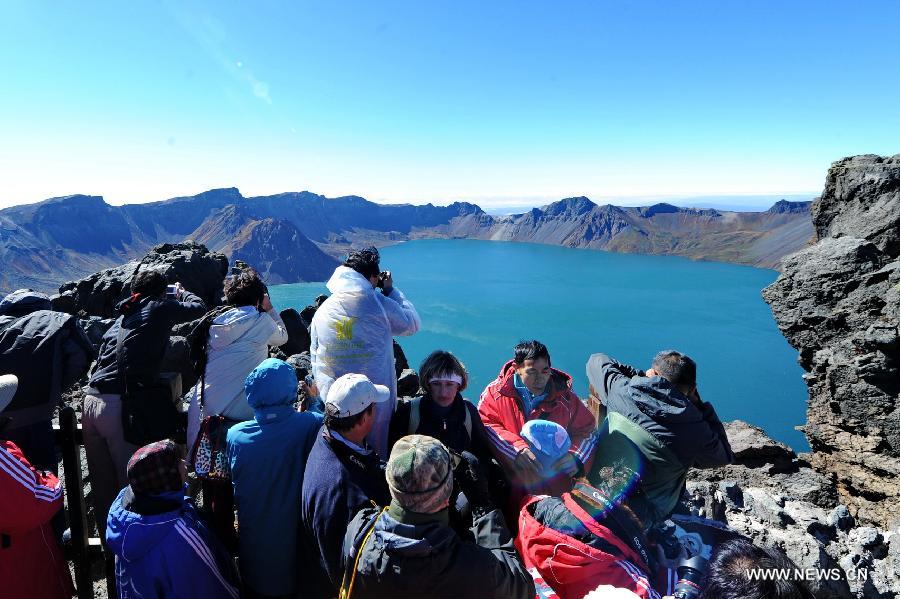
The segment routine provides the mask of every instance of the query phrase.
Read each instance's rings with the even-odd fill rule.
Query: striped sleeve
[[[55,474],[39,472],[33,468],[16,445],[10,442],[0,442],[0,527],[9,532],[19,532],[33,529],[49,521],[62,506],[62,486]]]
[[[186,568],[190,576],[178,582],[191,589],[190,595],[201,597],[229,597],[233,599],[239,599],[239,592],[234,575],[228,565],[217,559],[214,550],[197,530],[186,525],[184,521],[180,520],[175,523],[175,529],[187,547],[186,554],[197,563],[197,567]]]

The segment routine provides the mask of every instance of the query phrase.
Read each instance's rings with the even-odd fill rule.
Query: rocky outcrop
[[[679,507],[681,513],[719,520],[760,546],[780,547],[802,570],[810,569],[809,581],[819,599],[858,597],[876,599],[894,598],[900,591],[900,580],[895,576],[900,570],[900,534],[897,530],[861,525],[839,499],[833,476],[826,475],[811,467],[806,455],[797,456],[791,449],[771,439],[760,429],[738,420],[724,425],[736,457],[735,463],[724,467],[690,472],[686,492]]]
[[[867,155],[839,160],[829,169],[823,194],[811,207],[818,243],[785,259],[782,275],[763,292],[785,337],[798,351],[809,393],[807,423],[803,428],[812,449],[808,460],[816,470],[835,479],[838,494],[858,521],[896,530],[900,521],[900,300],[900,155],[889,158]]]
[[[63,284],[59,289],[59,296],[54,299],[54,305],[59,309],[63,309],[86,316],[97,316],[101,318],[114,318],[118,316],[115,311],[116,304],[130,295],[130,283],[136,272],[142,269],[153,269],[161,271],[171,283],[179,282],[187,289],[201,298],[210,308],[221,304],[223,282],[228,270],[228,260],[224,255],[209,252],[205,246],[191,242],[177,244],[163,244],[155,247],[141,259],[99,272],[81,280]]]

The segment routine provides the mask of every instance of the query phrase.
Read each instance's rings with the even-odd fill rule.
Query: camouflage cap
[[[395,442],[386,467],[386,477],[391,495],[397,504],[408,511],[426,514],[438,512],[448,506],[453,483],[450,454],[441,442],[431,437],[422,435],[408,435]]]

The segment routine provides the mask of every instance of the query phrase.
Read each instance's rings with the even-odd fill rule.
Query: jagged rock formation
[[[200,297],[210,307],[221,305],[223,282],[228,270],[228,260],[224,255],[210,252],[205,246],[192,242],[178,244],[163,244],[154,248],[140,260],[132,261],[117,267],[99,272],[78,281],[65,283],[59,289],[59,296],[53,298],[54,307],[59,310],[107,319],[117,317],[115,305],[130,295],[130,283],[135,273],[140,269],[154,269],[164,273],[171,283],[180,282],[189,290]]]
[[[469,238],[544,243],[611,251],[666,254],[778,268],[782,256],[804,246],[813,235],[807,202],[780,202],[767,212],[748,213],[678,208],[664,203],[642,208],[599,207],[587,198],[570,198],[518,215],[492,217],[472,203],[458,202],[448,206],[418,205],[380,205],[356,196],[329,198],[307,192],[245,198],[234,188],[209,190],[197,195],[144,204],[110,207],[100,197],[76,195],[0,210],[0,257],[8,267],[0,274],[0,291],[26,286],[47,291],[63,281],[80,278],[142,255],[157,244],[195,239],[214,251],[258,265],[273,283],[326,279],[337,258],[354,245],[384,245],[415,238]]]
[[[804,455],[798,456],[789,448],[771,439],[760,429],[739,420],[724,424],[736,458],[736,463],[721,468],[691,471],[680,509],[684,513],[717,519],[761,546],[775,546],[781,549],[803,570],[810,569],[809,581],[818,599],[833,599],[855,597],[878,599],[895,598],[900,591],[900,581],[895,574],[900,571],[900,532],[859,525],[844,505],[839,504],[836,489],[831,477],[812,468]]]
[[[819,242],[786,259],[782,276],[763,292],[785,337],[798,351],[809,390],[808,423],[803,427],[811,447],[810,463],[818,470],[836,478],[838,493],[857,520],[895,529],[900,520],[900,334],[900,161],[900,155],[889,158],[867,155],[843,159],[833,164],[827,175],[824,193],[811,210]]]

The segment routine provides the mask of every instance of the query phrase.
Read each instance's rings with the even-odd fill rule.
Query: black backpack
[[[232,309],[233,306],[225,305],[214,308],[208,312],[196,322],[191,330],[186,337],[189,347],[189,356],[193,371],[198,378],[204,375],[207,362],[207,351],[209,336],[209,332],[214,320],[219,316]]]

